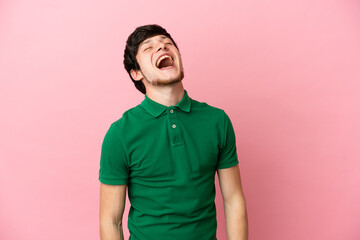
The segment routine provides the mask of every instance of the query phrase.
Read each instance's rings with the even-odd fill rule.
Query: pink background
[[[5,240],[32,239],[36,240],[99,239],[99,184],[98,177],[100,149],[104,135],[110,124],[119,118],[124,111],[140,103],[144,96],[135,89],[123,66],[123,52],[127,36],[139,25],[157,23],[166,28],[176,40],[183,58],[185,77],[183,82],[191,97],[224,109],[232,120],[236,132],[241,174],[248,208],[250,239],[255,240],[360,240],[360,125],[360,2],[353,0],[323,0],[187,1],[118,1],[70,0],[58,1],[36,0],[31,1],[1,0],[0,5],[0,101],[1,107],[0,238]],[[217,183],[218,240],[227,239],[220,190]],[[128,236],[127,217],[129,206],[128,201],[124,217],[126,240]]]

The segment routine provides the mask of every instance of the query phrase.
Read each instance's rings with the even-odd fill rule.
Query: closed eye
[[[144,49],[145,52],[147,49],[153,48],[150,46]]]

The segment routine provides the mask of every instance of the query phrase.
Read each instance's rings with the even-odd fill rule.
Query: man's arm
[[[241,179],[238,165],[232,167],[224,169],[218,169],[219,182],[223,199],[224,207],[226,222],[226,228],[227,232],[228,240],[248,240],[248,225],[246,205],[245,198],[242,190]]]
[[[124,240],[123,232],[122,227],[122,219],[125,206],[126,193],[126,189],[127,185],[111,185],[100,183],[100,215],[99,213],[100,220],[100,240]]]

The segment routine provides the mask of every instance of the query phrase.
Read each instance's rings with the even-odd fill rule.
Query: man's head
[[[128,37],[124,54],[124,65],[126,70],[129,74],[137,89],[145,95],[146,91],[144,83],[149,86],[150,85],[156,86],[169,85],[180,81],[184,78],[182,63],[178,48],[175,42],[167,31],[163,28],[157,25],[147,25],[139,27]]]

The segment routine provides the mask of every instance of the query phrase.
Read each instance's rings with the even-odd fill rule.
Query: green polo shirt
[[[216,239],[216,210],[214,201],[215,195],[215,174],[217,169],[228,168],[238,164],[234,132],[230,119],[223,110],[210,106],[203,102],[199,102],[190,98],[185,89],[183,99],[175,106],[167,107],[152,100],[146,95],[141,104],[124,112],[120,119],[112,123],[103,140],[100,163],[99,179],[103,184],[118,185],[128,184],[128,195],[131,205],[128,218],[128,226],[131,240],[205,240]]]

